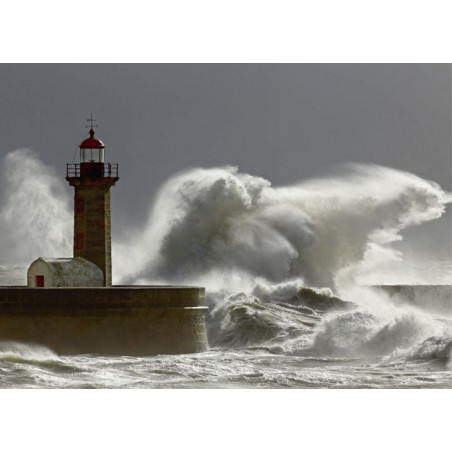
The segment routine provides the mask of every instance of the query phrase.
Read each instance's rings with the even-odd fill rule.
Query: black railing
[[[103,163],[105,164],[87,162],[85,163],[67,164],[67,170],[66,177],[71,178],[78,178],[87,175],[94,175],[97,177],[110,177],[117,178],[119,173],[118,169],[118,163]]]

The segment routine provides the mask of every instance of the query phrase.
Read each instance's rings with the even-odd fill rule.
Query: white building
[[[104,276],[102,270],[94,264],[81,257],[71,258],[44,258],[40,257],[31,264],[27,273],[27,283],[28,287],[103,287]]]

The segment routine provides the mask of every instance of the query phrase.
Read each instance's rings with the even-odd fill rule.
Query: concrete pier
[[[382,285],[368,286],[384,292],[395,302],[404,302],[417,307],[448,316],[452,316],[452,285],[448,284],[441,285]]]
[[[59,354],[85,354],[92,353],[112,355],[128,355],[137,356],[144,355],[189,353],[206,351],[208,346],[205,319],[206,309],[204,288],[197,287],[145,286],[123,286],[75,288],[71,287],[53,288],[31,288],[20,286],[13,287],[0,287],[0,340],[5,341],[9,340],[44,345]]]

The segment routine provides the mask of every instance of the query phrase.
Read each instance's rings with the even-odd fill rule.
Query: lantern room
[[[94,130],[91,128],[89,131],[89,138],[85,139],[79,146],[80,150],[80,163],[104,163],[105,159],[105,146],[103,142],[95,136]]]
[[[106,178],[118,178],[118,164],[105,163],[105,144],[98,138],[95,135],[94,128],[98,126],[93,124],[95,121],[92,117],[88,120],[90,123],[89,137],[83,140],[79,145],[80,155],[80,159],[79,163],[67,163],[67,180],[74,178],[89,178],[93,179]]]

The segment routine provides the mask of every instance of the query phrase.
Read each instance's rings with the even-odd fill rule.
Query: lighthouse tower
[[[112,285],[111,230],[110,188],[118,181],[118,164],[105,163],[105,144],[95,136],[93,128],[98,127],[93,124],[95,120],[91,116],[90,121],[89,137],[79,145],[80,153],[80,163],[67,164],[66,181],[75,188],[74,205],[74,238],[73,253],[74,257],[81,257],[95,264],[102,270],[104,277],[103,285],[107,287]]]

